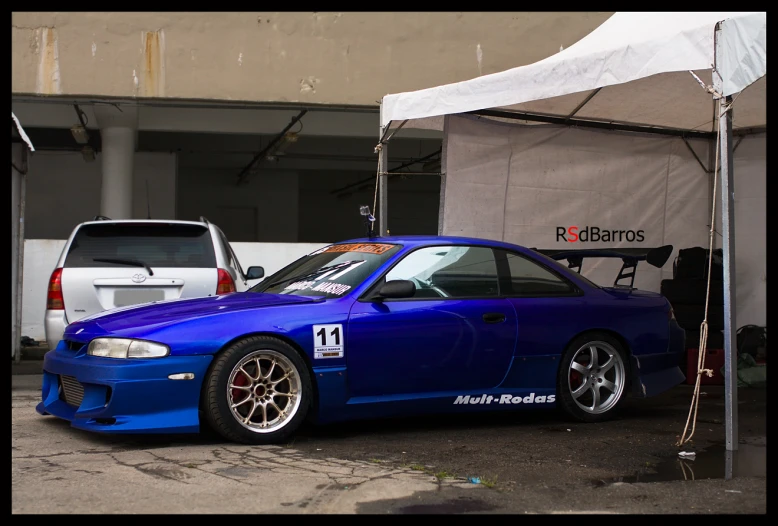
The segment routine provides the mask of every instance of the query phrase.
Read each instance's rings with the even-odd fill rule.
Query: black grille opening
[[[111,387],[107,387],[106,390],[105,406],[107,406],[109,404],[112,393],[112,391]]]
[[[66,340],[66,345],[69,350],[73,351],[77,351],[81,349],[84,345],[83,343],[74,341]]]
[[[93,421],[98,424],[108,425],[112,425],[116,423],[116,419],[114,418],[98,418]]]

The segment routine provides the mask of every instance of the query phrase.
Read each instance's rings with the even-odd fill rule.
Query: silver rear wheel
[[[621,400],[626,381],[626,370],[621,354],[609,343],[602,341],[591,341],[583,345],[575,352],[568,368],[567,381],[567,386],[572,399],[579,408],[589,414],[596,415],[608,412]]]

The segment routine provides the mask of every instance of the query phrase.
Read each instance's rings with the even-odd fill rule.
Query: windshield
[[[357,244],[338,244],[329,246],[305,256],[251,288],[248,292],[254,292],[335,298],[341,297],[360,285],[402,247],[400,245],[377,243],[359,243]]]

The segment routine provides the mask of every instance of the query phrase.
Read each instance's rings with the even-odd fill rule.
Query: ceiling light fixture
[[[94,161],[96,157],[94,149],[90,146],[89,147],[88,145],[83,148],[81,152],[85,162],[92,162]]]
[[[71,133],[73,137],[77,143],[83,145],[88,144],[89,140],[89,135],[86,129],[83,125],[78,124],[71,127]]]

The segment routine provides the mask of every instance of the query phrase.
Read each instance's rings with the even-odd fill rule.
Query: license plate
[[[164,299],[164,291],[158,290],[119,290],[114,292],[114,303],[115,307],[119,307],[145,303],[156,301]]]

